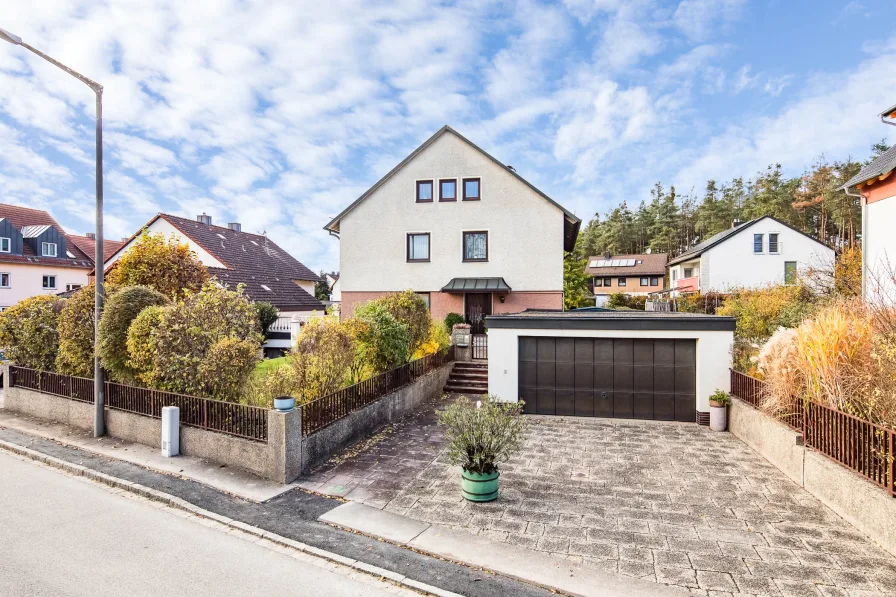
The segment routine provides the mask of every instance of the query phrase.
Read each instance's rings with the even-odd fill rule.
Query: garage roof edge
[[[712,316],[668,316],[664,317],[631,315],[627,312],[625,316],[614,314],[601,314],[597,313],[564,317],[559,313],[548,315],[495,315],[486,317],[486,328],[491,329],[546,329],[569,330],[672,331],[735,331],[735,321],[734,317]]]

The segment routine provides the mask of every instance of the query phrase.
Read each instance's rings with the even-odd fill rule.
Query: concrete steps
[[[443,392],[452,393],[461,393],[473,396],[487,394],[488,390],[488,369],[487,362],[477,361],[473,362],[456,362],[449,377],[448,381]]]

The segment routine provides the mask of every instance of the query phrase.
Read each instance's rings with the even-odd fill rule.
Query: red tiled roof
[[[635,265],[631,266],[607,267],[589,267],[593,261],[607,260],[606,256],[600,255],[589,257],[586,264],[586,273],[592,276],[601,277],[614,277],[652,275],[664,275],[667,261],[667,254],[663,253],[637,254],[613,255],[608,259],[615,260],[635,260]]]
[[[93,260],[95,253],[95,239],[77,235],[67,235],[69,240],[81,250],[85,254]],[[123,241],[107,240],[103,240],[103,249],[104,257],[107,257],[118,251],[125,243]]]
[[[67,239],[67,249],[74,257],[61,256],[56,258],[37,256],[27,244],[23,244],[22,255],[0,254],[0,262],[51,265],[57,267],[91,268],[93,263],[89,256],[82,251],[72,239],[48,212],[14,205],[0,204],[0,218],[6,219],[16,228],[20,230],[28,226],[53,226]]]

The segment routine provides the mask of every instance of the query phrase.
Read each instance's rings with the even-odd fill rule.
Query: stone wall
[[[301,414],[298,409],[288,413],[268,411],[268,442],[257,442],[213,431],[191,427],[180,426],[180,450],[181,454],[244,469],[262,477],[282,483],[292,482],[301,472]],[[8,387],[8,374],[4,374],[4,410],[50,420],[88,431],[93,430],[94,405],[26,389]],[[107,408],[105,412],[106,434],[112,437],[157,448],[161,448],[161,420],[139,414]]]
[[[802,434],[734,397],[729,412],[729,431],[769,461],[824,504],[889,552],[896,556],[896,500],[879,487],[819,452],[803,447]]]
[[[337,451],[368,436],[389,423],[411,412],[425,400],[441,393],[454,363],[450,363],[421,377],[412,383],[356,411],[302,440],[302,471],[306,472],[323,463]]]

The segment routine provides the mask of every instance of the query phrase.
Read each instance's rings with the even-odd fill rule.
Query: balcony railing
[[[674,286],[675,290],[683,292],[695,292],[699,290],[699,277],[695,276],[686,278],[682,278],[675,281]]]

